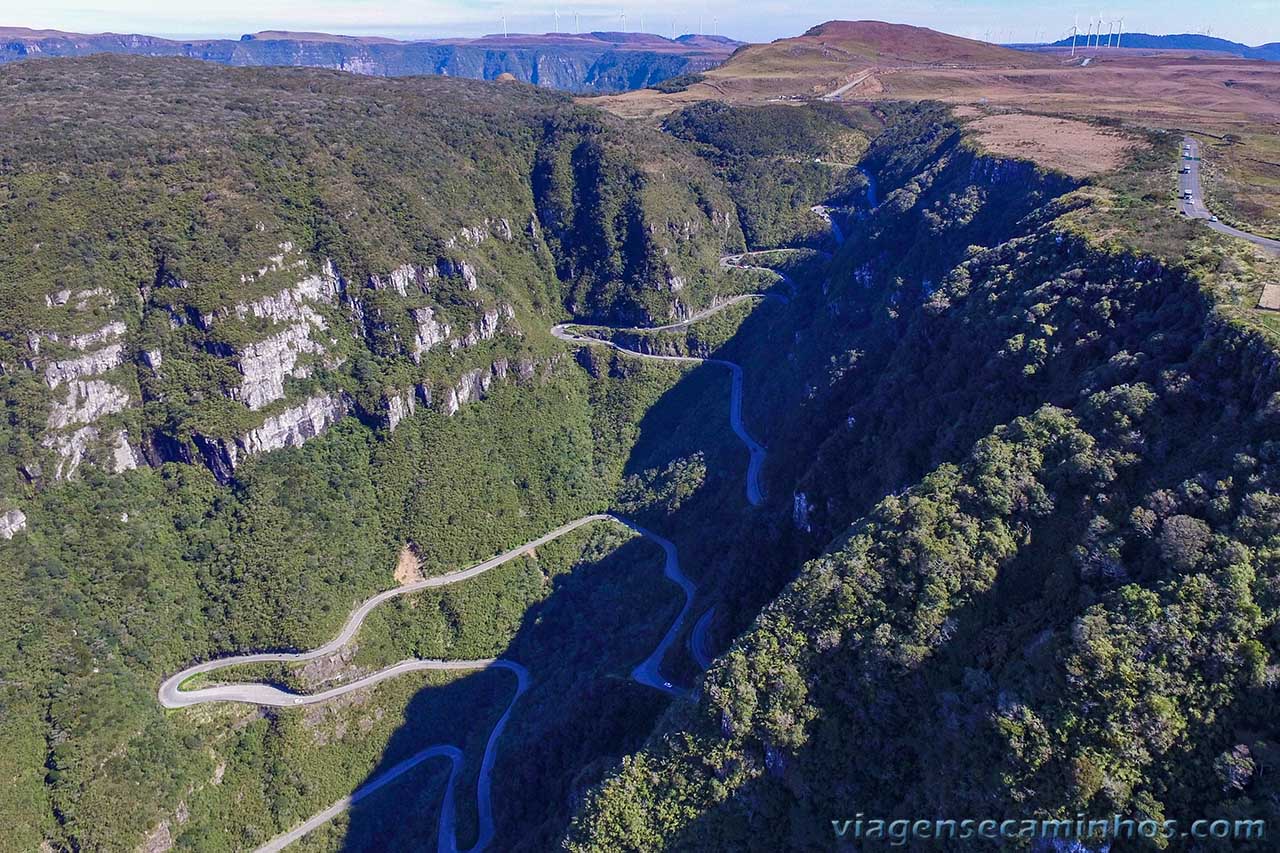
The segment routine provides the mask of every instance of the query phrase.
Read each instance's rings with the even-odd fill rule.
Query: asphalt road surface
[[[208,703],[230,702],[277,707],[290,707],[320,703],[414,670],[474,670],[490,668],[506,669],[516,676],[516,689],[505,711],[489,735],[477,780],[478,839],[468,853],[477,853],[487,847],[494,834],[491,788],[498,743],[518,699],[530,685],[527,669],[511,660],[491,659],[460,661],[410,659],[394,664],[368,676],[319,693],[298,695],[265,684],[243,683],[182,690],[180,685],[194,675],[250,663],[305,661],[333,653],[353,639],[367,615],[379,605],[395,597],[430,588],[462,582],[497,567],[589,523],[606,520],[616,522],[656,542],[665,554],[664,575],[680,587],[685,600],[680,612],[652,654],[634,669],[631,676],[639,683],[673,695],[686,694],[661,675],[661,661],[683,628],[696,590],[691,580],[681,572],[674,543],[636,524],[611,514],[592,514],[563,525],[534,540],[467,569],[430,578],[379,593],[354,608],[337,637],[317,649],[301,652],[275,652],[229,656],[191,666],[166,680],[157,692],[160,703],[168,709]],[[435,744],[393,766],[306,821],[258,848],[258,853],[275,853],[349,808],[357,802],[427,760],[438,757],[449,758],[452,766],[441,813],[437,846],[439,853],[457,852],[455,787],[463,753],[450,744]]]
[[[711,622],[714,617],[716,608],[713,604],[697,621],[690,635],[689,644],[691,653],[700,669],[704,671],[710,667],[714,656],[711,650],[710,641],[708,634]]]
[[[529,686],[529,672],[516,662],[498,659],[464,660],[404,660],[362,678],[317,693],[300,695],[261,683],[225,684],[184,691],[180,685],[196,675],[251,663],[308,661],[334,653],[352,641],[370,611],[392,598],[471,579],[591,522],[609,520],[623,525],[658,544],[665,554],[664,575],[682,590],[683,606],[654,651],[631,671],[634,681],[675,696],[686,694],[661,675],[661,661],[684,628],[697,588],[681,570],[674,543],[632,522],[610,514],[593,514],[562,525],[534,540],[468,568],[408,584],[376,594],[354,608],[341,630],[331,641],[315,649],[297,652],[269,652],[229,656],[193,665],[163,681],[157,693],[158,701],[165,708],[180,708],[209,703],[230,702],[276,707],[290,707],[322,703],[412,671],[505,669],[516,675],[516,689],[505,711],[489,735],[477,780],[478,838],[468,853],[485,850],[494,835],[491,788],[498,743],[516,703]],[[257,849],[259,853],[279,851],[424,762],[436,758],[448,758],[452,766],[442,806],[437,843],[438,853],[457,853],[456,820],[456,782],[462,766],[463,752],[451,744],[434,744],[396,764],[335,803]],[[743,371],[739,365],[724,360],[645,354],[571,332],[563,324],[551,329],[554,336],[566,342],[607,346],[637,357],[676,362],[717,364],[731,370],[730,425],[749,450],[746,497],[753,506],[763,502],[759,479],[766,450],[746,432],[742,422]],[[705,670],[710,660],[705,634],[715,608],[705,613],[690,636],[690,648],[699,666]],[[747,294],[729,299],[680,322],[655,328],[661,330],[682,328],[740,301],[763,295]],[[753,268],[743,262],[751,253],[721,258],[722,267]]]
[[[766,451],[746,430],[742,420],[742,398],[744,381],[742,368],[736,363],[720,359],[707,359],[691,356],[675,356],[648,354],[626,348],[610,341],[583,335],[570,331],[568,327],[575,324],[559,324],[550,329],[554,337],[565,342],[608,347],[625,354],[647,359],[680,363],[712,364],[728,368],[731,373],[731,389],[729,419],[732,430],[748,449],[749,459],[746,481],[746,497],[751,506],[760,506],[763,502],[763,494],[760,484],[760,475]],[[732,303],[724,302],[714,310],[720,310]]]
[[[1198,141],[1187,136],[1183,141],[1180,157],[1181,167],[1179,177],[1179,209],[1182,214],[1194,219],[1202,220],[1209,227],[1220,233],[1246,240],[1273,253],[1280,254],[1280,241],[1255,235],[1214,220],[1212,214],[1205,204],[1202,190],[1201,173],[1200,145]],[[1187,198],[1189,192],[1191,197]]]

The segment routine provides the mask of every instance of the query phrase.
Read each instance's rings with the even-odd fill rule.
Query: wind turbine
[[[560,14],[557,6],[554,10],[555,25],[554,29],[554,33],[559,34],[560,30]]]
[[[1077,13],[1072,30],[1072,45],[1071,56],[1074,57],[1076,53],[1076,42],[1078,35],[1078,15]]]
[[[624,9],[620,13],[620,32],[626,32],[626,14]]]
[[[503,35],[505,39],[508,37],[507,26],[507,21],[505,13],[502,16]]]
[[[1120,49],[1123,32],[1123,27],[1124,21],[1123,16],[1120,20],[1120,25],[1116,40],[1116,47]]]
[[[579,33],[581,32],[579,16],[579,12],[575,11],[575,33]]]

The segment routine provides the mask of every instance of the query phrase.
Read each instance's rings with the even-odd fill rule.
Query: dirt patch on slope
[[[401,586],[407,585],[423,579],[419,558],[411,545],[407,543],[399,553],[394,573],[394,580]]]
[[[1079,178],[1119,168],[1136,145],[1144,144],[1122,133],[1074,120],[1020,113],[987,116],[969,123],[967,129],[976,134],[985,150],[997,155],[1029,159],[1044,167],[1057,169],[1069,175]]]

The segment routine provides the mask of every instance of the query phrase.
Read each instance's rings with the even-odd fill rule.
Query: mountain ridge
[[[1123,48],[1209,51],[1227,53],[1249,59],[1260,59],[1268,61],[1280,61],[1280,42],[1272,42],[1255,46],[1251,46],[1244,43],[1202,34],[1154,34],[1125,32],[1120,35]],[[1072,39],[1068,37],[1051,43],[1048,47],[1072,47]]]
[[[69,57],[108,53],[188,58],[241,67],[279,65],[329,68],[374,76],[407,76],[431,74],[491,80],[508,73],[525,83],[580,93],[611,93],[652,85],[670,77],[709,70],[726,58],[741,44],[725,37],[686,35],[674,40],[648,33],[617,33],[613,32],[486,35],[479,38],[451,38],[404,40],[373,36],[353,36],[315,32],[265,31],[229,38],[179,40],[148,35],[106,32],[91,34],[9,27],[0,29],[0,64],[40,57]]]

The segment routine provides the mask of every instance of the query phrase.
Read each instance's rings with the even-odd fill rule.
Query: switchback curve
[[[530,542],[471,567],[387,590],[357,605],[336,637],[318,648],[300,652],[273,652],[229,656],[193,665],[166,679],[158,690],[158,701],[165,708],[182,708],[206,703],[231,702],[281,707],[321,703],[412,671],[503,668],[516,674],[516,691],[489,736],[477,780],[478,838],[467,853],[478,853],[486,848],[494,834],[491,791],[497,744],[517,701],[529,686],[529,672],[517,662],[495,659],[460,661],[410,659],[394,664],[362,678],[319,693],[299,695],[264,684],[231,684],[186,691],[180,685],[195,675],[250,663],[304,661],[322,657],[344,647],[357,633],[366,616],[380,604],[398,596],[467,580],[505,563],[586,524],[604,519],[616,522],[659,544],[665,555],[664,575],[679,586],[685,598],[681,610],[654,651],[631,672],[636,682],[677,696],[685,693],[660,675],[661,660],[679,635],[691,608],[696,588],[680,568],[674,543],[632,522],[611,514],[594,514],[571,521]],[[434,744],[397,763],[324,810],[258,848],[258,853],[279,851],[432,757],[450,759],[451,768],[442,802],[437,843],[438,853],[457,853],[456,818],[456,782],[462,766],[463,752],[451,744]],[[638,357],[677,362],[718,364],[731,370],[730,425],[748,449],[747,498],[753,506],[764,502],[758,479],[766,450],[748,434],[742,423],[743,371],[739,365],[725,360],[653,355],[627,349],[608,341],[576,335],[561,324],[551,329],[553,336],[566,342],[607,346]],[[789,301],[778,294],[744,294],[727,299],[682,321],[648,329],[656,331],[680,329],[745,299],[760,297]],[[775,272],[789,286],[793,282],[782,272],[743,263],[752,253],[721,257],[721,267]],[[699,666],[705,669],[707,662],[704,649],[692,647]],[[707,623],[713,612],[707,611],[700,623]]]
[[[318,648],[301,652],[274,652],[228,656],[193,665],[163,681],[156,696],[165,708],[182,708],[201,704],[229,702],[278,707],[318,704],[412,671],[504,669],[516,675],[516,689],[507,707],[489,735],[477,780],[478,838],[467,853],[477,853],[487,847],[494,834],[491,789],[498,742],[517,701],[529,686],[529,672],[515,661],[492,659],[460,661],[408,659],[341,686],[313,694],[299,695],[260,683],[219,685],[187,691],[180,686],[193,676],[243,664],[307,661],[333,653],[351,641],[372,609],[393,598],[426,589],[462,582],[482,574],[585,525],[597,521],[614,521],[657,543],[665,554],[664,575],[679,586],[685,599],[680,612],[654,651],[631,672],[636,682],[677,696],[685,693],[660,675],[660,662],[680,632],[692,604],[695,587],[680,569],[676,548],[669,540],[619,516],[601,513],[585,516],[560,526],[538,538],[471,567],[391,589],[372,596],[353,609],[342,629],[333,639]],[[394,765],[334,804],[259,848],[258,853],[277,852],[428,759],[449,758],[452,765],[442,806],[437,845],[439,853],[457,853],[455,792],[457,778],[462,766],[462,752],[451,744],[435,744]]]

